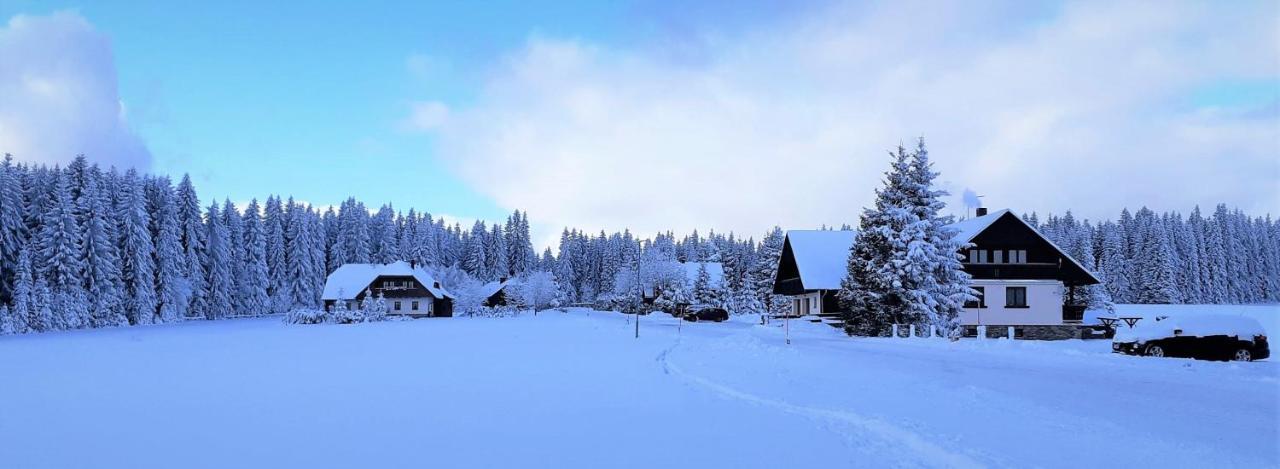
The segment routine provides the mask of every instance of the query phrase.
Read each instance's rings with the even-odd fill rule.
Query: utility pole
[[[641,258],[641,246],[637,241],[636,248],[636,285],[639,287],[638,290],[640,294],[639,305],[635,313],[635,338],[639,339],[640,308],[642,307],[644,299],[644,287],[641,283],[641,276],[640,271],[642,263]]]

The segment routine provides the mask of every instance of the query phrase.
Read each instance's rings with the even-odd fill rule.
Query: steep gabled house
[[[968,326],[1014,326],[1017,333],[1028,337],[1063,338],[1078,336],[1078,325],[1082,323],[1085,305],[1069,304],[1069,298],[1076,298],[1075,289],[1100,283],[1098,278],[1060,248],[1008,209],[988,214],[980,208],[976,217],[953,224],[958,240],[971,246],[960,251],[964,268],[973,278],[973,288],[979,292],[979,299],[966,304],[961,316],[961,324]],[[971,327],[969,333],[975,333],[976,327]]]
[[[785,236],[774,286],[774,293],[791,297],[792,305],[789,316],[796,317],[810,315],[836,315],[841,311],[837,294],[847,273],[847,260],[856,235],[855,231],[815,230],[790,230]]]
[[[989,335],[1005,335],[1008,327],[1015,327],[1015,334],[1029,338],[1066,338],[1079,336],[1084,310],[1084,305],[1067,304],[1076,289],[1100,283],[1097,277],[1019,217],[1007,209],[991,213],[979,208],[978,216],[952,224],[958,238],[966,247],[960,250],[964,270],[973,277],[973,287],[979,294],[979,300],[966,303],[960,318],[970,335],[976,334],[977,326],[989,326]],[[774,293],[792,297],[792,316],[816,315],[832,316],[841,310],[836,294],[847,273],[847,260],[856,235],[853,231],[788,231],[785,239],[774,287]]]
[[[452,317],[453,296],[423,268],[403,261],[387,264],[345,264],[328,276],[322,298],[326,310],[332,309],[336,302],[343,301],[348,309],[357,309],[366,295],[382,296],[387,301],[387,314],[420,317]]]

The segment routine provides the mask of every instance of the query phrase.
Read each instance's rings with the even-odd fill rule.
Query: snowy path
[[[628,319],[618,314],[577,312],[510,319],[453,319],[343,326],[285,326],[273,318],[0,338],[0,459],[8,467],[513,467],[842,467],[865,466],[934,467],[1146,467],[1276,467],[1280,462],[1276,443],[1280,386],[1277,363],[1230,364],[1111,356],[1104,343],[942,342],[844,338],[828,327],[795,321],[792,346],[783,345],[781,328],[741,322],[682,325],[663,314],[642,318],[641,339],[634,339]]]

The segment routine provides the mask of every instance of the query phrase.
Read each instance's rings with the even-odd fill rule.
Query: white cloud
[[[433,101],[427,102],[419,102],[411,103],[411,110],[410,115],[404,125],[412,130],[423,131],[428,131],[435,130],[445,123],[449,115],[449,110],[447,106],[442,103]]]
[[[471,184],[506,208],[525,209],[554,226],[578,226],[589,230],[630,228],[640,233],[713,227],[757,236],[775,223],[790,228],[855,222],[861,207],[869,203],[887,163],[886,150],[902,141],[925,135],[945,186],[955,194],[953,210],[962,211],[961,191],[973,187],[989,206],[1059,213],[1069,208],[1086,217],[1113,217],[1123,205],[1185,210],[1194,204],[1230,203],[1255,213],[1280,209],[1280,133],[1274,111],[1260,116],[1189,108],[1184,99],[1193,89],[1224,79],[1277,79],[1280,51],[1273,4],[1220,8],[1213,4],[1072,4],[1046,14],[964,3],[953,5],[891,3],[874,6],[835,6],[798,21],[708,45],[704,61],[674,63],[656,52],[613,49],[580,41],[534,38],[492,71],[475,103],[432,123],[440,135],[437,154]]]
[[[151,157],[145,145],[129,127],[117,88],[117,77],[109,39],[95,30],[84,18],[73,12],[60,12],[47,16],[13,16],[6,26],[0,27],[0,152],[13,153],[19,160],[46,163],[64,163],[83,152],[94,162],[128,168],[149,169]]]

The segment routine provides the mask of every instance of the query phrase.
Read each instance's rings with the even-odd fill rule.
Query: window
[[[394,304],[394,310],[396,311],[400,311],[401,309],[401,302],[399,301],[395,301]]]
[[[976,291],[976,295],[977,299],[970,301],[966,301],[964,305],[965,308],[985,308],[985,287],[971,287]]]
[[[986,250],[980,250],[979,253],[979,259],[978,263],[985,264],[988,262],[988,251]]]
[[[993,263],[999,264],[1003,264],[1003,258],[1004,250],[995,250],[993,253]]]
[[[1027,308],[1026,287],[1006,287],[1006,308]]]
[[[978,251],[976,250],[970,250],[968,253],[968,262],[972,264],[976,264],[978,261]]]
[[[1016,263],[1023,264],[1027,263],[1027,250],[1018,250],[1015,251],[1017,255],[1017,259]]]
[[[411,310],[416,311],[419,309],[419,302],[417,301],[412,301],[411,304]]]

